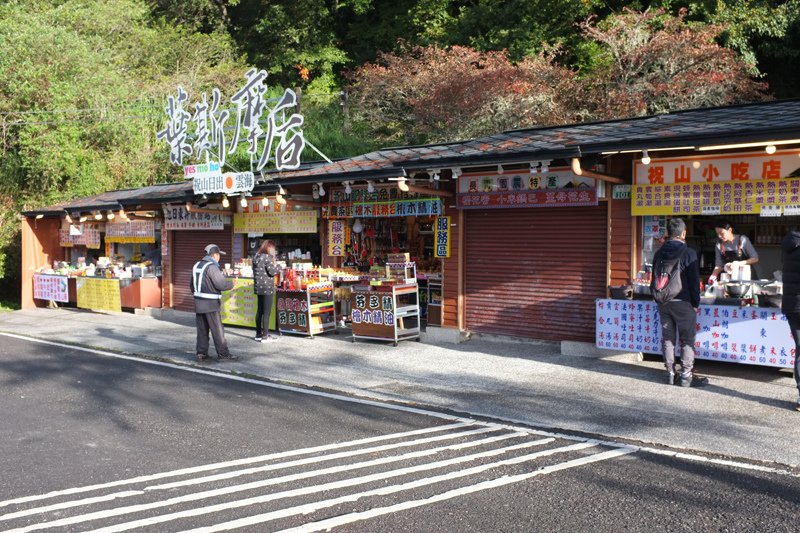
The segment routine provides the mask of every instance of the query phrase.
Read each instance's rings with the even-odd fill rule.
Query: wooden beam
[[[427,188],[414,185],[408,184],[408,188],[410,192],[415,192],[421,194],[426,194],[436,196],[450,197],[454,197],[455,195],[453,192],[444,190]]]
[[[622,184],[626,183],[624,179],[600,173],[585,169],[582,169],[582,173],[579,175],[599,180],[604,181],[612,183]]]

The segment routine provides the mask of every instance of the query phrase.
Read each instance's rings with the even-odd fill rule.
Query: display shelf
[[[441,326],[442,290],[442,280],[441,276],[418,276],[420,299],[420,313],[422,318],[426,320],[427,325]]]
[[[361,339],[391,341],[396,347],[400,340],[420,339],[420,315],[418,287],[416,283],[405,284],[375,287],[361,285],[352,287],[351,304],[352,341]]]
[[[278,330],[282,333],[305,335],[312,338],[316,335],[329,331],[337,331],[333,284],[329,282],[310,284],[304,289],[298,290],[276,289]]]

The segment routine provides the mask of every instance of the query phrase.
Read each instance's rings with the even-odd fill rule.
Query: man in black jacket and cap
[[[193,267],[190,287],[194,297],[197,331],[196,354],[198,361],[202,362],[208,360],[209,340],[209,331],[213,339],[218,358],[222,360],[235,360],[239,358],[230,353],[225,337],[220,313],[221,305],[221,292],[233,289],[233,281],[227,280],[219,265],[220,255],[226,255],[216,244],[209,244],[205,249],[206,255]]]
[[[792,230],[787,234],[782,243],[782,272],[783,292],[781,308],[783,313],[787,318],[790,330],[796,345],[794,367],[794,375],[797,387],[800,393],[800,231]],[[794,409],[800,412],[800,396]]]
[[[680,342],[682,371],[679,384],[684,387],[698,387],[708,384],[708,378],[693,375],[697,314],[700,301],[700,281],[698,255],[686,243],[686,226],[681,218],[673,218],[668,223],[668,239],[656,253],[653,260],[654,269],[660,262],[672,260],[680,257],[681,290],[675,297],[659,305],[659,310],[662,333],[665,365],[668,371],[667,383],[675,384],[675,356],[676,332]]]

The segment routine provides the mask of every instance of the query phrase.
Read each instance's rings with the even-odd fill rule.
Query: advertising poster
[[[68,302],[68,276],[63,276],[39,274],[34,274],[34,299],[50,300],[58,302]]]

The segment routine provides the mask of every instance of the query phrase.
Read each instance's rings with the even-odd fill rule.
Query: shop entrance
[[[466,212],[465,253],[465,317],[467,330],[472,332],[518,336],[544,340],[569,340],[595,342],[595,298],[604,298],[606,291],[607,244],[607,203],[593,207],[470,210]]]
[[[232,232],[230,226],[226,226],[222,231],[205,230],[201,231],[191,231],[177,230],[173,231],[172,270],[172,306],[175,310],[194,312],[194,300],[190,290],[191,274],[194,264],[204,256],[204,248],[209,244],[217,244],[221,249],[229,254],[221,262],[234,263],[232,243]]]

